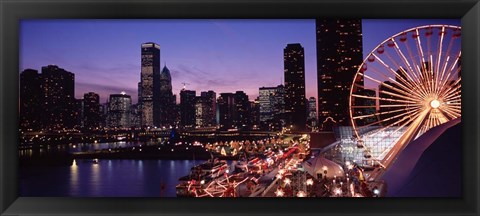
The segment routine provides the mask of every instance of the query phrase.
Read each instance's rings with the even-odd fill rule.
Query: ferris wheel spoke
[[[445,105],[450,106],[461,106],[461,98],[457,98],[459,99],[447,99],[445,103]]]
[[[458,77],[453,83],[449,84],[447,84],[449,79],[448,78],[450,74],[449,74],[442,84],[442,91],[440,91],[438,95],[441,96],[442,96],[446,93],[444,92],[448,92],[453,89],[451,88],[456,88],[453,90],[459,90],[461,86],[462,85],[459,85],[461,81],[461,77]],[[456,72],[458,73],[458,70],[460,70],[460,68],[458,68]]]
[[[366,115],[358,116],[353,117],[352,119],[360,119],[372,117],[379,116],[387,114],[393,114],[391,113],[401,112],[414,109],[419,109],[415,107],[406,107],[408,108],[394,110],[392,111],[387,111],[376,113]]]
[[[452,118],[458,118],[460,115],[460,113],[455,111],[453,111],[449,109],[444,109],[443,111]]]
[[[448,106],[447,106],[443,109],[446,109],[454,111],[459,111],[457,112],[461,113],[461,105],[450,105]]]
[[[433,28],[429,27],[431,28],[426,30],[429,31],[430,29],[431,33],[430,36],[426,36],[427,40],[427,56],[431,57],[430,58],[430,64],[434,65],[433,64],[433,62],[431,48],[431,35],[433,35]],[[433,67],[434,66],[431,66],[431,70]]]
[[[442,91],[444,87],[444,85],[450,76],[450,74],[449,73],[445,79],[443,76],[447,67],[447,65],[449,61],[449,56],[447,56],[446,61],[444,65],[442,70],[442,74],[441,74],[439,79],[437,81],[437,87],[435,91],[435,92],[438,96],[440,93],[440,91]]]
[[[420,129],[420,133],[423,134],[425,131],[426,133],[426,129],[428,128],[431,128],[432,127],[431,123],[430,119],[431,121],[431,116],[433,115],[429,114],[427,118],[423,125]]]
[[[450,37],[449,43],[446,53],[447,58],[445,60],[443,64],[444,65],[444,69],[442,71],[441,79],[442,81],[445,73],[446,67],[447,69],[448,62],[450,58],[450,53],[454,43],[452,42],[457,38],[452,35],[452,37]],[[458,60],[456,61],[455,61],[454,65],[455,65]]]
[[[442,109],[442,112],[446,114],[451,119],[459,118],[461,116],[461,112],[457,110],[446,109]]]
[[[414,77],[415,81],[418,83],[420,80],[416,74],[414,70],[416,69],[415,65],[420,65],[422,64],[421,60],[421,56],[419,56],[420,58],[418,64],[416,61],[410,46],[409,45],[405,43],[405,47],[407,48],[407,51],[411,61],[412,61],[413,67],[411,71],[412,71],[412,77]]]
[[[400,49],[396,41],[392,39],[392,40],[394,44],[395,50],[399,56],[400,56],[407,68],[410,72],[412,74],[414,74],[414,69],[413,71],[412,67],[403,53]],[[413,81],[413,78],[405,71],[404,70],[404,75],[408,76],[408,79]],[[418,82],[414,82],[414,84],[418,84]],[[401,68],[398,70],[402,70],[402,68],[398,67]],[[411,59],[412,61],[414,60],[412,59]]]
[[[379,93],[387,94],[392,96],[397,97],[403,98],[409,101],[417,103],[421,101],[421,100],[415,98],[407,97],[402,95],[396,94],[386,90],[379,90]]]
[[[401,94],[408,97],[409,96],[414,96],[418,99],[421,99],[422,97],[414,92],[412,92],[412,90],[404,86],[400,83],[399,83],[395,86],[398,86],[403,89],[400,89],[396,87],[380,81],[369,76],[364,74],[360,74],[364,77],[380,85],[384,86]]]
[[[417,65],[417,70],[419,74],[419,78],[420,80],[418,82],[418,86],[420,86],[419,90],[423,92],[423,96],[425,97],[429,94],[426,92],[430,92],[430,88],[428,82],[428,77],[426,73],[427,69],[428,68],[424,65],[426,64],[419,65]]]
[[[442,58],[443,42],[445,34],[445,27],[442,27],[440,33],[440,39],[438,42],[437,57],[436,62],[436,66],[434,71],[437,72],[433,74],[434,76],[435,82],[433,83],[434,85],[434,92],[436,92],[438,81],[439,83],[438,76],[439,78],[440,65]]]
[[[385,118],[380,120],[376,122],[370,123],[366,125],[363,125],[357,128],[359,129],[375,125],[379,125],[380,123],[385,122],[396,119],[400,119],[398,118],[402,117],[415,113],[419,113],[420,111],[420,109],[416,109],[406,112],[404,112],[394,116]]]
[[[404,107],[409,106],[409,105],[399,104],[393,104],[389,105],[379,105],[380,108],[397,107]],[[356,109],[357,108],[375,108],[378,106],[374,105],[352,105],[351,107]],[[418,104],[414,104],[416,105],[410,105],[411,106],[416,106],[420,107],[424,105]]]
[[[373,137],[377,135],[377,134],[386,130],[389,129],[395,125],[397,125],[403,122],[401,125],[395,127],[399,127],[393,132],[397,132],[409,124],[420,115],[420,113],[422,112],[418,111],[416,113],[412,115],[412,118],[407,118],[405,117],[400,119],[393,123],[388,125],[383,128],[378,130],[371,134],[367,135],[367,137]],[[390,133],[390,135],[392,134],[394,133]]]
[[[362,76],[367,79],[376,83],[380,85],[382,85],[393,90],[397,92],[406,95],[404,96],[408,96],[408,93],[397,88],[387,84],[388,83],[382,82],[376,79],[364,74],[359,74]]]
[[[451,119],[459,118],[461,116],[461,112],[456,111],[452,110],[445,109],[441,111],[443,112]]]
[[[413,105],[397,104],[392,104],[390,105],[379,105],[380,108],[399,107],[413,106],[417,106],[420,107],[424,105],[418,104]]]
[[[415,87],[410,81],[405,80],[402,76],[398,76],[398,73],[384,62],[383,60],[376,55],[374,54],[372,54],[381,64],[389,72],[396,77],[394,79],[391,77],[386,78],[388,79],[393,82],[394,82],[406,91],[409,92],[414,92],[411,90],[416,88]],[[377,71],[377,69],[373,67],[373,71]],[[397,77],[400,81],[401,79],[401,82],[396,81]],[[388,56],[386,57],[389,57],[388,53],[384,53]],[[419,97],[422,97],[420,93],[419,92]],[[407,85],[408,87],[404,86]]]
[[[425,63],[425,58],[421,42],[419,29],[417,29],[419,28],[415,29],[415,34],[417,35],[416,37],[416,41],[415,39],[418,54],[420,63],[420,65],[423,65],[424,61]]]
[[[390,95],[396,97],[405,99],[412,102],[419,102],[422,100],[418,99],[417,99],[403,95],[398,94],[394,93],[384,90],[378,90],[379,93],[382,93]],[[355,83],[354,86],[360,89],[367,89],[365,86]]]
[[[430,64],[429,68],[426,70],[425,75],[425,79],[426,83],[428,86],[428,91],[430,92],[434,92],[434,71],[434,64],[433,55],[430,54],[429,57],[430,61],[429,59]]]
[[[461,52],[459,52],[457,56],[456,54],[456,58],[450,69],[447,73],[445,73],[447,65],[448,65],[449,57],[448,55],[446,62],[442,71],[441,80],[440,78],[439,85],[441,87],[437,88],[440,90],[436,93],[439,95],[441,91],[445,88],[445,84],[452,78],[455,78],[461,69],[460,67],[454,68],[457,66],[459,59],[461,55]]]
[[[452,83],[454,84],[448,87],[450,88],[444,88],[444,92],[443,90],[439,95],[439,97],[444,98],[446,98],[452,94],[460,93],[459,90],[460,92],[461,85],[457,85],[460,80],[460,79],[456,81],[454,82],[456,83]]]
[[[452,102],[459,101],[461,102],[461,94],[459,92],[455,92],[453,93],[452,93],[444,97],[443,98],[444,101],[452,103]]]
[[[450,105],[442,109],[447,109],[453,111],[457,111],[455,112],[461,113],[461,105]]]
[[[390,98],[376,97],[362,95],[352,94],[353,97],[368,99],[376,100],[389,101],[396,102],[400,102],[407,103],[416,104],[417,102],[409,100],[402,100]]]
[[[458,64],[459,59],[460,61],[461,56],[461,52],[460,50],[456,56],[455,60],[451,67],[449,71],[449,73],[452,73],[455,69],[454,75],[454,76],[458,75],[459,71],[461,70],[461,66],[459,65]],[[456,67],[456,71],[455,68],[455,66]]]
[[[442,109],[451,109],[451,108],[460,110],[461,108],[461,104],[459,103],[449,103],[451,104],[446,104],[444,108]]]
[[[461,102],[456,102],[458,103],[453,102],[449,102],[448,105],[453,106],[457,106],[461,107]]]
[[[415,80],[406,72],[400,64],[395,61],[388,53],[384,54],[395,64],[398,69],[394,74],[395,76],[395,80],[391,77],[387,78],[396,83],[403,83],[409,87],[411,89],[420,89],[422,95],[426,94],[423,88],[422,89],[420,85],[418,85],[418,78]],[[398,46],[396,44],[395,46],[395,50],[398,50]],[[411,67],[409,64],[408,67],[409,67],[411,72],[412,72]],[[397,51],[397,55],[399,55],[399,51]],[[398,78],[401,81],[397,81]]]
[[[444,98],[452,93],[454,93],[453,94],[458,92],[459,94],[461,86],[457,84],[460,84],[456,82],[452,83],[446,83],[449,81],[447,80],[441,84],[442,86],[441,91],[437,94],[440,98]],[[450,82],[452,82],[451,80]]]

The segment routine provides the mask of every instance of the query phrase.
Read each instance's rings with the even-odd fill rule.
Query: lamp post
[[[307,192],[309,195],[311,191],[311,189],[312,187],[314,182],[313,179],[310,178],[306,180]]]

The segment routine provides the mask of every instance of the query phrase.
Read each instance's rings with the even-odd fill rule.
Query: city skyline
[[[439,140],[447,134],[459,134],[461,119],[461,27],[447,21],[437,25],[412,21],[407,24],[387,21],[365,25],[361,19],[315,19],[315,34],[314,76],[308,74],[310,42],[284,42],[284,35],[274,35],[277,31],[263,29],[241,35],[244,43],[228,45],[236,38],[217,35],[204,22],[190,24],[188,30],[203,23],[203,34],[191,35],[193,40],[171,39],[172,43],[188,46],[172,55],[182,59],[167,66],[168,53],[157,40],[143,40],[135,46],[137,51],[119,52],[132,41],[114,35],[106,44],[92,36],[80,52],[76,44],[86,41],[71,39],[52,29],[60,44],[66,41],[72,44],[66,52],[47,53],[33,62],[59,54],[61,64],[42,63],[41,70],[25,69],[20,72],[19,93],[19,153],[21,166],[40,165],[60,165],[71,167],[67,177],[60,177],[65,184],[54,182],[46,176],[38,178],[44,186],[28,183],[22,186],[23,194],[41,196],[56,193],[79,197],[78,191],[94,190],[86,196],[117,196],[129,193],[120,192],[124,186],[113,177],[118,171],[112,168],[118,160],[140,160],[141,164],[132,168],[120,165],[128,177],[134,170],[145,174],[131,174],[146,178],[120,182],[141,185],[140,195],[153,190],[152,196],[203,197],[371,197],[402,196],[402,188],[411,184],[411,178],[417,176],[418,165],[427,156],[429,164],[440,164],[446,156],[430,160],[432,148],[446,145]],[[223,21],[222,32],[251,29],[251,25],[267,27],[266,21],[240,23]],[[460,183],[452,184],[449,179],[443,181],[446,195],[454,196],[460,193]],[[291,32],[298,29],[298,19],[289,23],[280,23],[283,31]],[[122,59],[132,54],[141,67],[127,72],[130,59]],[[68,62],[84,62],[86,72],[68,68]],[[435,173],[426,174],[435,182],[444,174],[434,166]],[[160,169],[164,160],[170,160],[170,171]],[[302,33],[299,29],[295,37],[309,38],[311,33]],[[148,169],[147,160],[158,159],[154,166]],[[101,94],[108,94],[108,103],[101,102]],[[43,41],[51,51],[58,47]],[[114,70],[95,70],[113,66],[119,66]],[[275,55],[281,45],[283,58]],[[193,159],[193,165],[177,166]],[[207,161],[196,166],[196,159]],[[430,186],[424,180],[419,187]],[[442,164],[450,170],[459,168]],[[277,75],[283,78],[275,85]],[[403,31],[395,31],[400,23]],[[461,161],[459,153],[453,160]],[[387,33],[387,38],[375,43]],[[136,33],[150,34],[137,29]],[[32,193],[30,187],[40,191]],[[90,30],[95,35],[102,32]],[[185,65],[196,67],[193,71]],[[302,25],[302,31],[310,28]],[[280,65],[284,70],[274,69]],[[27,172],[24,179],[31,178]],[[431,195],[432,188],[425,191]]]
[[[94,92],[100,94],[100,100],[103,104],[110,95],[123,91],[132,96],[132,103],[137,102],[137,89],[140,78],[140,57],[139,46],[147,41],[151,41],[160,45],[162,51],[161,58],[161,68],[168,64],[172,77],[172,89],[178,100],[184,81],[187,88],[198,92],[212,90],[218,93],[228,92],[245,91],[251,101],[258,97],[259,87],[273,87],[283,83],[283,48],[289,43],[300,43],[305,49],[306,98],[313,97],[317,98],[316,71],[315,20],[144,20],[140,21],[124,20],[55,20],[28,20],[22,22],[21,28],[20,59],[20,71],[29,68],[37,70],[46,65],[54,64],[76,74],[75,97],[80,99],[86,92]],[[363,46],[364,55],[390,35],[417,25],[440,23],[461,25],[459,20],[410,20],[406,22],[399,20],[362,20],[364,41]],[[163,26],[162,30],[149,27],[151,34],[145,32],[147,26]],[[383,28],[381,33],[376,33],[375,28]],[[186,34],[190,32],[201,32],[198,34]],[[157,35],[164,33],[162,37]],[[127,38],[131,40],[121,40]]]

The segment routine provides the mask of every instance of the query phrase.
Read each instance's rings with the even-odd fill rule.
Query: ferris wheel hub
[[[441,104],[440,101],[439,101],[435,99],[431,101],[430,104],[431,108],[436,109],[439,107],[440,107]]]

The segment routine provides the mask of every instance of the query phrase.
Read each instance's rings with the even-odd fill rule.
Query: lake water
[[[90,160],[76,160],[74,165],[70,166],[28,166],[20,167],[19,171],[20,179],[19,186],[20,196],[74,197],[176,197],[175,187],[178,183],[178,178],[187,175],[193,166],[204,162],[199,160],[108,160],[99,160],[97,165]],[[161,187],[162,183],[165,187],[162,191]]]

